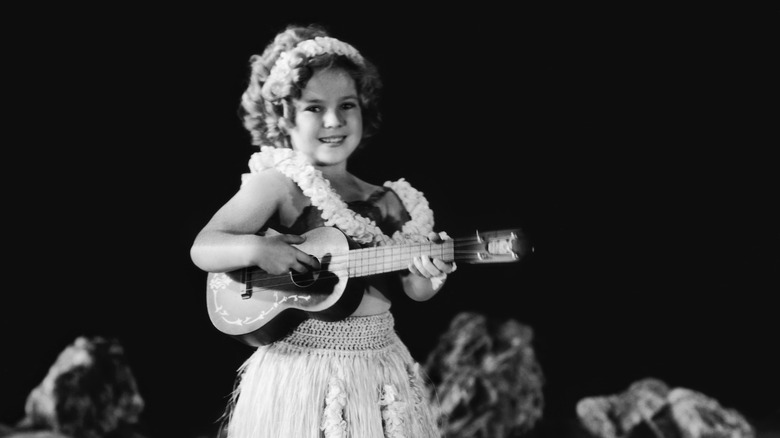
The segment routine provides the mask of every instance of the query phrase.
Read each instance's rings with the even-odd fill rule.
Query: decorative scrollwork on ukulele
[[[218,296],[221,293],[231,293],[230,287],[234,280],[224,273],[219,273],[212,276],[209,286],[213,292],[213,297],[215,305],[214,310],[225,323],[238,326],[249,325],[266,318],[269,314],[274,313],[277,308],[288,301],[298,302],[299,300],[304,301],[309,301],[312,295],[287,295],[282,297],[277,291],[273,293],[274,302],[268,308],[251,317],[233,317],[220,303]]]

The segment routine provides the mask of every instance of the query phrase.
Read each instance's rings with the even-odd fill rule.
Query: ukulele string
[[[337,263],[345,263],[344,259],[348,260],[352,259],[357,261],[366,260],[359,257],[360,251],[367,250],[367,251],[381,249],[383,250],[381,255],[374,255],[366,259],[376,261],[376,263],[361,264],[360,267],[367,267],[371,268],[385,263],[388,257],[392,258],[396,255],[392,250],[388,256],[386,248],[391,248],[390,245],[385,247],[370,247],[352,250],[348,253],[327,254],[331,256],[328,260],[329,265]],[[424,245],[429,245],[431,249],[436,247],[428,242],[408,245],[409,251],[400,250],[398,255],[410,255],[415,251],[412,247],[417,247],[416,251],[420,251]],[[456,250],[465,246],[470,246],[474,243],[463,241],[477,241],[476,237],[475,238],[459,239],[453,242],[452,249]],[[264,276],[262,280],[278,278],[287,278],[290,273]],[[300,275],[315,274],[331,271],[332,269],[316,270],[305,273],[295,273]]]
[[[346,253],[332,255],[328,263],[328,269],[323,269],[300,273],[293,271],[285,274],[271,275],[258,279],[246,281],[245,284],[251,286],[258,283],[265,283],[269,281],[279,281],[272,284],[263,284],[260,289],[277,287],[290,285],[309,280],[310,276],[320,274],[324,272],[331,272],[348,271],[349,265],[350,254]],[[381,256],[374,256],[362,260],[358,257],[352,258],[358,263],[365,260],[369,263],[361,263],[354,268],[364,270],[371,270],[379,266],[384,266],[388,265],[388,258],[385,254]],[[377,274],[402,270],[408,267],[409,263],[404,263],[400,268],[392,268],[402,260],[395,261],[391,258],[395,255],[391,253],[389,263],[391,268],[385,271],[376,272]],[[478,238],[471,238],[467,239],[463,239],[453,242],[453,251],[459,247],[470,246],[474,243],[465,243],[469,241],[477,242]],[[430,243],[422,243],[410,246],[419,246],[418,250],[425,245],[430,245]],[[334,265],[338,266],[346,263],[347,266],[337,270]],[[371,247],[363,249],[374,249],[383,247]]]

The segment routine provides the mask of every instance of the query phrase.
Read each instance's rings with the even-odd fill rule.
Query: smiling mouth
[[[345,140],[347,136],[330,136],[332,137],[327,137],[319,138],[319,139],[322,143],[331,144],[339,144]]]

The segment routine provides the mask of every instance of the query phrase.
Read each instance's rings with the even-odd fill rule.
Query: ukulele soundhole
[[[301,288],[305,288],[310,286],[315,283],[319,275],[311,272],[302,273],[298,273],[292,270],[289,274],[291,280],[294,285]]]
[[[293,284],[301,288],[305,288],[311,286],[316,282],[319,277],[319,271],[311,271],[303,273],[299,273],[295,271],[291,270],[289,274],[291,280]]]

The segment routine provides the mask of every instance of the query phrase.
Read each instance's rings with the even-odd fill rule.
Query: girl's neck
[[[346,163],[340,163],[335,165],[323,166],[314,165],[314,167],[320,171],[325,179],[327,179],[338,193],[342,194],[341,188],[342,189],[353,187],[357,185],[357,178],[348,171],[347,168]]]
[[[348,171],[345,163],[338,163],[340,164],[322,166],[316,164],[314,165],[315,169],[319,170],[325,178],[331,181],[341,181],[350,179],[352,176]]]
[[[363,200],[365,197],[365,188],[364,184],[361,180],[350,173],[346,170],[346,166],[322,166],[324,167],[314,166],[321,171],[324,178],[328,180],[333,189],[346,203],[355,200]]]

